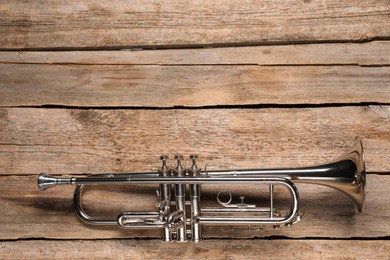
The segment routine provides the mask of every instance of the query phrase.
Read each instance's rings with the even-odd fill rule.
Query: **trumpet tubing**
[[[352,148],[337,160],[328,163],[310,167],[269,169],[251,169],[207,171],[199,169],[196,164],[197,156],[193,155],[189,156],[192,162],[190,170],[184,169],[182,165],[183,156],[179,155],[175,156],[177,165],[174,169],[170,170],[167,165],[168,156],[161,156],[162,166],[159,172],[119,174],[101,174],[80,178],[59,178],[41,173],[38,178],[38,187],[42,190],[62,184],[77,185],[74,196],[74,205],[77,216],[86,223],[97,225],[113,225],[125,228],[160,228],[162,241],[167,242],[173,241],[186,242],[188,238],[197,243],[202,240],[201,229],[202,225],[262,225],[269,224],[275,227],[289,226],[301,220],[298,214],[299,206],[299,196],[295,183],[307,183],[327,186],[338,190],[349,196],[355,203],[360,213],[364,207],[366,178],[362,142],[358,137]],[[156,204],[156,211],[136,211],[122,212],[117,216],[109,218],[91,217],[84,212],[82,205],[82,194],[86,185],[97,185],[99,184],[154,184],[158,189],[158,200]],[[235,204],[231,203],[233,194],[226,190],[218,192],[216,200],[220,204],[216,207],[202,207],[201,198],[201,186],[210,184],[240,185],[244,184],[269,186],[269,202],[267,207],[261,207],[255,204],[245,204],[245,196],[240,196],[241,203]],[[290,208],[286,214],[282,214],[274,206],[274,188],[277,185],[283,186],[290,192]],[[227,200],[223,199],[223,194],[227,196]]]

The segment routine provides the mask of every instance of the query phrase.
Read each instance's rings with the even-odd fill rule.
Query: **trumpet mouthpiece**
[[[59,184],[71,184],[71,178],[59,178],[49,175],[48,175],[45,173],[40,173],[38,177],[38,182],[37,180],[38,186],[38,188],[42,191],[47,190],[45,189],[53,187]]]

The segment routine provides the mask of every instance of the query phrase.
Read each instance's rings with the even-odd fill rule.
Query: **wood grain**
[[[390,41],[374,41],[363,43],[328,43],[277,45],[253,46],[241,47],[207,48],[168,49],[150,50],[123,50],[117,51],[113,50],[109,51],[105,50],[97,51],[22,51],[0,51],[0,63],[35,64],[69,64],[102,65],[348,65],[371,66],[390,65]]]
[[[388,241],[346,240],[287,240],[283,239],[275,240],[264,240],[208,240],[204,243],[198,244],[186,243],[188,244],[179,244],[177,243],[165,244],[155,240],[108,240],[104,241],[96,240],[55,241],[38,240],[32,241],[4,242],[0,244],[0,251],[10,258],[59,259],[65,258],[74,259],[105,259],[115,257],[115,259],[134,259],[138,258],[147,259],[192,259],[196,258],[225,259],[259,259],[259,257],[270,259],[287,259],[291,258],[308,259],[387,259],[390,248]]]
[[[390,125],[390,106],[346,107],[263,109],[204,109],[154,110],[121,110],[9,108],[0,109],[0,174],[36,174],[42,171],[59,174],[102,173],[128,172],[156,170],[159,166],[158,157],[162,154],[199,154],[202,165],[209,163],[209,169],[290,167],[322,163],[334,159],[345,152],[356,136],[362,137],[365,146],[367,171],[372,172],[389,172],[390,134],[388,130]]]
[[[330,0],[324,1],[304,1],[298,0],[286,2],[282,0],[250,1],[219,0],[215,1],[160,1],[147,2],[140,0],[134,1],[114,0],[109,2],[68,0],[51,2],[13,0],[3,2],[0,11],[0,49],[35,48],[98,48],[113,47],[118,48],[140,46],[189,46],[247,44],[285,42],[336,41],[345,41],[371,39],[386,37],[390,34],[390,17],[388,0],[371,0],[362,2]]]
[[[390,70],[390,5],[388,0],[353,1],[319,0],[170,1],[162,0],[62,1],[4,0],[0,7],[0,259],[108,259],[140,258],[147,259],[197,258],[224,259],[292,258],[305,259],[389,259],[390,215],[390,164],[388,158],[390,151]],[[352,143],[355,136],[363,137],[367,170],[367,198],[364,212],[359,215],[353,202],[346,195],[327,187],[299,184],[302,221],[290,228],[252,227],[203,227],[205,241],[200,244],[159,243],[160,230],[122,230],[117,228],[88,226],[78,220],[73,211],[73,187],[59,187],[42,192],[37,189],[36,178],[41,171],[59,175],[84,176],[89,173],[111,173],[157,171],[159,154],[200,154],[199,165],[211,169],[257,168],[302,166],[330,161],[343,154]],[[108,216],[127,210],[155,210],[155,187],[116,186],[112,187],[90,187],[85,193],[84,207],[89,214]],[[234,199],[245,194],[246,201],[266,204],[266,195],[253,198],[259,190],[257,186],[233,188]],[[203,186],[202,206],[215,203],[215,194],[221,187]],[[275,202],[279,209],[287,205],[287,196],[276,186]]]
[[[367,238],[390,237],[390,198],[386,195],[390,182],[390,175],[384,175],[368,174],[367,179],[367,192],[366,205],[363,213],[358,213],[353,201],[344,194],[333,189],[316,185],[302,184],[298,185],[300,196],[300,212],[303,216],[301,221],[292,227],[275,229],[269,226],[257,227],[226,227],[206,226],[202,228],[204,238],[280,237],[295,238],[348,238],[352,237]],[[0,197],[0,206],[2,210],[0,217],[0,239],[5,240],[39,238],[70,239],[102,239],[147,237],[160,238],[160,230],[126,230],[115,227],[107,227],[87,225],[78,220],[73,211],[73,186],[60,186],[42,192],[38,190],[36,182],[37,175],[27,176],[1,176],[2,190]],[[156,195],[154,186],[142,187],[134,186],[106,186],[92,187],[86,191],[83,201],[87,212],[94,216],[114,217],[123,211],[155,211]],[[266,186],[242,186],[229,187],[237,201],[240,195],[245,195],[247,201],[252,198],[255,204],[267,204],[268,199],[265,195],[268,191]],[[222,186],[211,186],[204,185],[202,191],[202,200],[203,206],[217,203],[215,199],[217,191],[227,188]],[[288,208],[289,198],[286,191],[275,187],[275,207],[282,210]]]
[[[52,105],[99,107],[107,106],[112,107],[163,107],[186,106],[195,107],[225,105],[288,104],[358,103],[365,102],[373,102],[386,103],[390,101],[390,67],[330,66],[261,66],[254,65],[184,66],[162,66],[150,65],[146,66],[134,65],[68,65],[0,64],[0,106],[29,106]]]

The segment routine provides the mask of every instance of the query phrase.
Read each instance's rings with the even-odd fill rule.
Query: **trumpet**
[[[175,159],[177,164],[173,170],[167,166],[168,155],[161,156],[162,166],[158,172],[118,174],[96,174],[85,177],[60,178],[41,173],[38,178],[38,188],[42,190],[59,185],[76,185],[74,196],[74,206],[77,216],[84,222],[95,225],[112,225],[132,229],[161,229],[162,241],[167,242],[173,241],[185,242],[189,239],[196,243],[202,240],[202,225],[221,225],[238,226],[265,225],[269,224],[275,227],[290,226],[300,221],[301,217],[298,213],[299,207],[299,195],[295,183],[305,183],[328,186],[344,193],[350,197],[355,203],[359,212],[363,211],[365,198],[366,180],[363,146],[360,138],[356,138],[354,145],[342,156],[331,162],[310,167],[290,168],[222,170],[211,171],[198,169],[196,155],[190,155],[191,165],[190,169],[185,169],[182,163],[183,155],[176,155]],[[98,185],[101,184],[156,185],[158,196],[155,211],[130,211],[122,212],[118,216],[106,218],[92,217],[85,213],[82,206],[82,196],[84,188],[88,185]],[[244,197],[240,197],[242,203],[232,204],[232,194],[227,190],[222,190],[218,192],[216,199],[219,205],[212,207],[203,207],[201,201],[201,187],[208,184],[221,185],[268,185],[269,195],[269,201],[266,207],[244,203]],[[274,207],[274,186],[281,186],[288,190],[290,197],[290,208],[283,213]]]

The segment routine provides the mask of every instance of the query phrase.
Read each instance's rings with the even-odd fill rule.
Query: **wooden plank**
[[[145,50],[93,51],[14,51],[0,51],[0,63],[66,64],[105,65],[199,65],[293,65],[350,65],[371,66],[390,65],[390,41],[374,41],[363,43],[328,43],[281,45],[274,45],[220,48],[200,48]]]
[[[316,164],[329,161],[344,153],[353,142],[355,136],[362,136],[365,148],[367,169],[371,172],[389,172],[390,136],[388,130],[390,126],[390,106],[351,106],[351,107],[243,109],[190,109],[168,110],[119,110],[15,108],[0,108],[0,174],[21,174],[45,172],[61,174],[100,173],[128,172],[157,170],[159,164],[158,157],[162,154],[172,154],[182,153],[186,156],[194,153],[200,155],[202,166],[209,162],[209,169],[290,167]]]
[[[390,233],[390,197],[386,196],[390,182],[390,175],[384,175],[368,174],[367,179],[367,191],[366,204],[363,213],[358,213],[353,201],[344,194],[331,188],[307,184],[299,184],[300,202],[300,214],[303,214],[302,220],[294,226],[276,229],[269,226],[255,227],[202,227],[203,238],[253,237],[324,238],[348,238],[352,237],[367,238],[389,237]],[[1,176],[2,190],[0,194],[0,205],[2,209],[0,216],[1,240],[40,238],[71,239],[134,238],[145,237],[160,238],[161,234],[159,229],[153,230],[127,230],[116,227],[93,226],[85,224],[78,220],[73,211],[73,186],[61,186],[49,189],[43,192],[38,190],[36,182],[37,175],[26,176]],[[83,202],[86,211],[93,216],[100,216],[113,217],[124,211],[155,211],[156,195],[155,186],[137,187],[133,185],[120,187],[116,186],[105,186],[93,187],[86,191]],[[269,191],[266,186],[253,185],[249,186],[240,185],[233,187],[229,186],[229,190],[233,193],[235,202],[242,195],[246,196],[246,201],[251,201],[251,196],[256,205],[268,204],[268,199],[265,194]],[[210,186],[202,185],[202,206],[216,205],[216,192],[226,189],[226,185]],[[289,203],[288,191],[275,187],[275,207],[282,210],[287,208]]]
[[[242,259],[243,256],[247,259],[257,259],[260,257],[270,259],[288,259],[294,257],[301,259],[387,259],[389,255],[390,245],[387,241],[347,240],[291,240],[279,239],[277,240],[208,240],[204,243],[198,244],[189,243],[185,244],[174,243],[168,244],[161,243],[153,240],[101,240],[97,241],[89,240],[63,241],[48,241],[42,240],[10,242],[4,242],[0,244],[0,250],[5,258],[46,258],[55,259],[59,258],[82,259],[105,259],[109,258],[122,259],[134,259],[138,258],[147,259],[170,259],[174,258],[183,259]]]
[[[249,44],[276,42],[344,41],[372,39],[390,36],[389,0],[369,0],[364,2],[331,0],[323,1],[251,1],[238,2],[233,0],[203,1],[159,1],[147,2],[139,0],[135,1],[115,0],[109,2],[95,1],[78,1],[72,0],[49,2],[13,0],[3,1],[0,11],[0,45],[2,49],[33,48],[87,48],[143,46],[171,46]]]
[[[197,66],[161,66],[151,65],[147,66],[115,65],[59,65],[9,64],[0,64],[0,106],[31,106],[50,105],[110,107],[115,106],[153,107],[239,105],[274,104],[305,104],[374,102],[387,103],[390,99],[390,67],[330,66],[259,66],[253,65]]]

